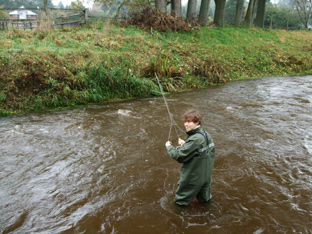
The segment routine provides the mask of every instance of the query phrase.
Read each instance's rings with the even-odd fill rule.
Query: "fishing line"
[[[175,130],[175,131],[178,137],[179,138],[180,138],[178,132],[176,128],[176,126],[183,132],[177,125],[172,116],[171,112],[170,112],[168,104],[166,99],[161,85],[157,75],[155,71],[155,75],[160,89],[165,103],[170,119],[171,123],[170,128],[168,139],[168,141],[169,141],[171,133],[172,127],[173,125]]]

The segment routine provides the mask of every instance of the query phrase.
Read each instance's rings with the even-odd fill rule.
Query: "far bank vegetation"
[[[0,46],[1,50],[0,59],[0,115],[5,116],[10,114],[50,108],[68,107],[77,105],[155,95],[160,95],[154,73],[157,73],[166,92],[179,92],[185,90],[206,87],[210,85],[223,84],[231,80],[244,79],[265,76],[312,75],[312,33],[307,31],[295,31],[273,30],[257,28],[211,27],[197,27],[185,21],[171,15],[146,8],[119,24],[112,24],[102,21],[89,21],[83,28],[64,28],[60,30],[43,31],[39,30],[27,31],[17,29],[0,32]],[[149,22],[145,17],[144,10],[150,11],[150,19],[156,17]]]

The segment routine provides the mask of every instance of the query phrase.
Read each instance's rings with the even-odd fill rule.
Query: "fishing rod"
[[[179,138],[180,138],[178,132],[176,128],[177,125],[173,118],[173,117],[169,109],[169,107],[167,101],[165,97],[164,92],[161,85],[158,77],[155,71],[155,76],[157,80],[158,84],[162,94],[166,107],[171,121],[171,123],[168,139],[169,142],[171,132],[172,126],[173,124],[176,133],[178,137]],[[180,130],[182,131],[181,128]]]

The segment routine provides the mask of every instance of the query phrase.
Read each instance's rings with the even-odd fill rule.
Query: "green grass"
[[[23,112],[52,108],[66,107],[91,103],[149,96],[160,94],[154,74],[157,73],[166,92],[177,92],[196,88],[200,88],[215,84],[223,84],[232,80],[245,79],[268,76],[312,75],[312,33],[305,31],[292,31],[233,28],[214,28],[206,27],[199,29],[195,29],[190,33],[160,33],[156,31],[150,32],[142,31],[133,26],[125,28],[101,23],[97,23],[81,29],[68,29],[51,32],[13,30],[0,32],[0,116]]]

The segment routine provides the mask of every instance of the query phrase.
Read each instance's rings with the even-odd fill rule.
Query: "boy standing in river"
[[[175,148],[170,141],[167,141],[165,145],[168,153],[172,158],[181,163],[183,163],[181,170],[180,178],[174,201],[177,205],[188,206],[195,197],[201,203],[205,203],[211,200],[211,184],[212,172],[215,156],[215,152],[213,140],[210,134],[208,133],[200,126],[202,118],[199,112],[191,110],[186,112],[182,117],[186,131],[188,136],[186,141],[179,139],[178,144],[181,146]]]

